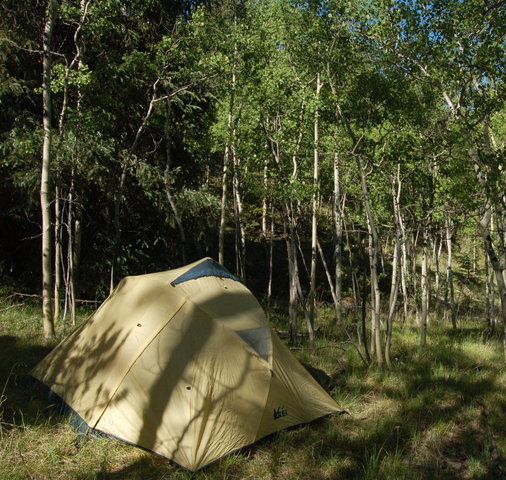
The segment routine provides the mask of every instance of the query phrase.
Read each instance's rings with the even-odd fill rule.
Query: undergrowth
[[[356,350],[339,328],[324,322],[312,347],[303,337],[293,352],[347,413],[320,419],[308,425],[279,432],[238,453],[231,455],[193,475],[149,453],[111,438],[79,437],[66,419],[59,416],[48,402],[27,384],[28,373],[65,334],[48,345],[42,337],[40,309],[36,304],[3,299],[0,303],[0,477],[6,480],[29,479],[247,479],[401,479],[506,479],[506,376],[499,339],[483,336],[484,324],[470,321],[456,331],[434,321],[430,324],[427,348],[420,349],[418,328],[407,325],[395,325],[393,347],[394,368],[390,371],[364,365]],[[280,331],[286,328],[285,319],[273,317],[273,326]],[[90,312],[81,310],[78,323],[83,321]]]

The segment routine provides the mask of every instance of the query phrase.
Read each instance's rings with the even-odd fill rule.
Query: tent
[[[307,372],[269,327],[261,307],[249,290],[225,268],[208,257],[187,266],[160,273],[126,277],[91,317],[36,366],[31,374],[69,407],[85,428],[104,433],[151,451],[193,471],[281,429],[308,422],[339,410],[334,401]]]

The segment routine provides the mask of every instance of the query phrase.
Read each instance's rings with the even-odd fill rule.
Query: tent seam
[[[157,329],[155,329],[151,336],[146,340],[128,367],[125,372],[121,377],[96,421],[90,422],[90,426],[92,425],[94,426],[90,427],[95,429],[98,424],[115,396],[118,390],[122,384],[124,380],[135,364],[140,357],[158,335],[165,327],[180,311],[187,302],[188,301],[187,297],[183,297],[181,304],[177,308],[173,314],[173,315],[168,318],[166,322],[163,322],[161,326]]]

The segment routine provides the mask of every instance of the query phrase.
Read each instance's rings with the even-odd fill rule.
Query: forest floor
[[[299,479],[497,479],[506,478],[506,372],[499,339],[486,337],[484,322],[468,322],[454,331],[434,319],[429,326],[428,345],[423,350],[419,346],[419,331],[413,326],[396,324],[393,345],[394,368],[390,371],[364,366],[353,347],[342,339],[342,332],[329,325],[322,325],[314,347],[302,342],[293,352],[305,365],[309,365],[342,408],[349,413],[324,418],[310,424],[275,434],[236,454],[231,455],[193,475],[147,452],[114,439],[78,436],[65,418],[59,417],[49,403],[26,384],[29,372],[52,348],[42,339],[40,308],[33,303],[3,299],[0,305],[0,479],[9,479],[111,479]],[[82,311],[79,317],[81,323],[88,312]],[[281,318],[273,323],[282,330]]]

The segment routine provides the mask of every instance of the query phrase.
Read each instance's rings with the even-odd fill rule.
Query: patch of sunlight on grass
[[[407,463],[403,458],[403,454],[401,450],[395,449],[392,453],[381,447],[374,446],[372,449],[365,452],[364,461],[362,465],[362,474],[360,478],[367,480],[379,480],[383,479],[387,480],[394,479],[398,480],[403,479],[413,478],[413,472]]]
[[[336,454],[328,458],[324,459],[321,469],[322,478],[334,479],[337,478],[345,478],[346,473],[351,470],[356,468],[356,463],[352,459],[347,456],[342,455],[340,456]]]
[[[468,356],[472,357],[473,361],[482,365],[487,365],[502,361],[502,352],[498,351],[495,345],[490,343],[470,342],[469,341],[462,344],[462,352]]]
[[[476,458],[472,456],[467,459],[467,471],[469,478],[474,479],[483,479],[487,473],[487,468],[482,459]]]
[[[413,445],[415,445],[418,452],[426,452],[437,451],[442,441],[448,437],[453,429],[455,429],[455,425],[453,422],[437,421],[426,429],[417,433],[412,440]]]
[[[362,411],[362,415],[368,418],[375,419],[389,419],[397,416],[400,410],[401,406],[401,402],[394,400],[378,396],[365,407]]]
[[[383,457],[378,474],[377,479],[393,480],[393,479],[397,480],[408,479],[413,480],[414,477],[412,468],[403,456],[403,452],[399,450],[395,450],[394,452],[389,452]]]

